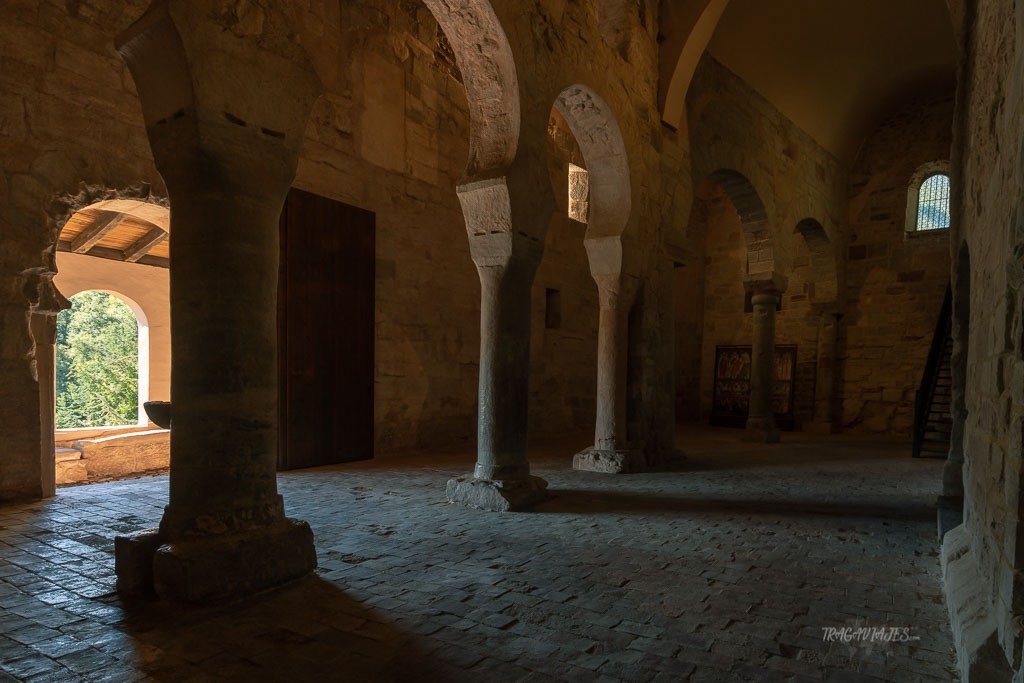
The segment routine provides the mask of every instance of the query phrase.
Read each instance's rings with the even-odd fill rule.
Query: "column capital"
[[[268,176],[289,186],[294,170],[279,172],[297,163],[309,112],[322,87],[305,50],[295,41],[290,21],[275,3],[241,5],[233,11],[223,11],[222,5],[204,0],[153,0],[144,15],[116,38],[116,48],[128,66],[136,83],[155,162],[172,193],[175,185],[192,183],[197,163],[209,169],[230,168],[222,183],[245,170],[233,185],[250,194],[261,195],[263,187],[253,187],[253,177]]]
[[[535,269],[539,265],[543,252],[544,244],[536,238],[511,231],[502,231],[479,234],[471,233],[469,239],[471,257],[478,268],[508,268],[518,266],[531,266]]]
[[[788,288],[788,278],[782,274],[777,272],[766,273],[753,275],[748,275],[744,277],[744,286],[746,291],[754,295],[772,295],[778,297]]]

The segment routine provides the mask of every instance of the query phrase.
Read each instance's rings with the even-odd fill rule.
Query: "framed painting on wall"
[[[716,351],[714,373],[713,398],[710,424],[714,426],[745,427],[749,409],[751,361],[751,346],[717,346]],[[772,399],[776,425],[781,429],[792,430],[794,426],[793,406],[794,402],[796,355],[797,347],[793,345],[776,345],[775,350],[774,379]]]

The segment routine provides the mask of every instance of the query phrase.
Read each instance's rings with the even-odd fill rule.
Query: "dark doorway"
[[[319,466],[373,457],[373,445],[375,214],[367,211],[300,190],[290,190],[280,220],[281,254],[278,293],[280,442],[278,468],[282,470]]]

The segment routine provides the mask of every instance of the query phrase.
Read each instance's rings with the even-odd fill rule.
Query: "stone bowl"
[[[151,421],[161,428],[165,429],[169,429],[171,425],[171,403],[167,401],[149,401],[144,403],[144,409]]]

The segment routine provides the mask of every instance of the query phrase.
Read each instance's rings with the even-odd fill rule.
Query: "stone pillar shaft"
[[[625,447],[627,439],[627,426],[626,422],[628,334],[628,322],[629,308],[628,301],[623,302],[619,292],[606,287],[599,287],[600,302],[598,352],[595,439],[595,450],[619,450]]]
[[[588,237],[584,241],[592,276],[598,288],[600,304],[596,401],[595,440],[593,446],[576,454],[572,462],[575,469],[609,473],[640,472],[646,465],[643,452],[635,444],[629,443],[628,424],[628,363],[631,341],[629,331],[629,317],[636,300],[640,283],[635,277],[628,275],[625,266],[631,245],[618,236],[605,237]]]
[[[449,480],[446,497],[453,502],[492,511],[506,511],[527,508],[546,497],[546,482],[530,475],[527,453],[531,309],[532,284],[544,245],[537,240],[511,231],[470,235],[470,245],[481,283],[481,329],[478,408],[478,456],[473,476]]]
[[[173,400],[170,501],[161,527],[168,539],[204,530],[201,526],[212,516],[224,530],[238,530],[283,519],[283,505],[276,486],[276,463],[278,444],[277,403],[277,322],[278,220],[289,183],[265,183],[244,189],[210,183],[196,188],[169,182],[172,224],[170,289],[172,313],[173,360],[171,378]],[[184,176],[210,180],[209,169],[195,168]]]
[[[488,480],[521,479],[529,476],[529,465],[527,460],[528,426],[529,346],[532,280],[535,266],[516,260],[505,266],[477,265],[481,286],[481,339],[479,377],[478,455],[474,475],[477,479]]]

